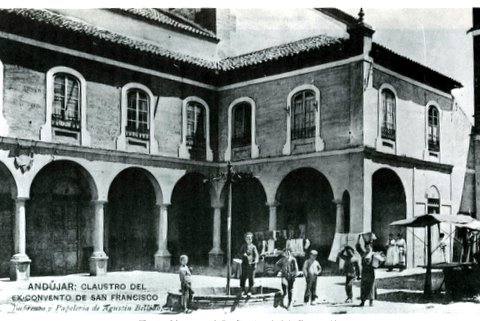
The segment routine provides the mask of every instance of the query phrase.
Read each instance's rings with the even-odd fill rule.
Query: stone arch
[[[14,254],[14,241],[13,228],[15,224],[15,204],[15,199],[18,195],[16,182],[14,177],[8,168],[0,161],[0,238],[0,244],[3,244],[0,248],[0,277],[9,277],[10,261],[12,254]]]
[[[277,212],[277,229],[282,231],[287,230],[287,234],[293,234],[293,237],[302,236],[302,229],[305,228],[305,237],[309,239],[311,243],[311,248],[319,251],[319,260],[325,260],[328,256],[333,239],[336,227],[336,211],[332,186],[324,174],[315,169],[310,167],[302,167],[291,171],[283,178],[278,188],[276,195],[276,199],[279,204]]]
[[[88,260],[92,251],[92,229],[93,215],[92,200],[97,199],[97,190],[92,175],[82,166],[76,162],[68,160],[57,160],[44,165],[36,174],[30,187],[30,199],[27,204],[26,218],[27,252],[32,260],[31,271],[33,275],[68,274],[88,271]]]
[[[177,181],[173,189],[169,211],[168,232],[168,248],[172,256],[172,260],[173,264],[178,264],[178,259],[181,254],[188,255],[192,264],[207,264],[208,260],[208,253],[212,247],[213,225],[212,206],[211,208],[212,193],[215,193],[215,189],[207,178],[202,174],[197,172],[188,172]]]
[[[157,249],[158,222],[159,206],[162,202],[162,193],[159,183],[149,171],[140,167],[128,167],[118,173],[110,184],[106,209],[105,226],[105,235],[107,235],[105,242],[106,251],[109,256],[109,266],[111,270],[154,270],[154,255]]]
[[[267,204],[267,196],[262,182],[257,177],[247,177],[239,179],[233,183],[232,188],[232,255],[235,256],[239,250],[241,245],[244,241],[244,233],[249,232],[254,233],[254,243],[260,246],[262,241],[268,239],[267,234],[269,227],[269,212]],[[226,251],[227,241],[227,234],[228,188],[226,184],[222,191],[222,199],[224,199],[224,206],[222,212],[222,240],[223,250]]]

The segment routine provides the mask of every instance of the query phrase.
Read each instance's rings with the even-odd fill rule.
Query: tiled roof
[[[152,43],[135,39],[97,27],[82,21],[42,9],[0,9],[0,12],[6,12],[27,19],[74,32],[115,44],[121,45],[132,49],[166,58],[172,59],[176,61],[189,63],[195,65],[211,69],[215,69],[216,64],[214,62],[184,54],[171,51]]]
[[[166,10],[157,8],[118,8],[116,9],[110,9],[110,10],[123,13],[127,13],[136,16],[141,17],[152,22],[177,28],[190,33],[199,35],[216,40],[218,40],[214,33],[187,19]]]
[[[216,61],[211,61],[172,51],[152,43],[136,39],[100,28],[82,21],[42,9],[0,9],[0,11],[26,19],[59,28],[107,42],[156,56],[190,64],[199,67],[217,71],[228,71],[273,61],[283,58],[297,55],[331,47],[346,44],[348,40],[343,38],[335,38],[324,35],[320,35],[245,54]],[[446,91],[463,86],[457,81],[410,59],[394,52],[374,42],[372,49],[371,56],[378,62],[390,68],[397,69],[400,73]],[[149,12],[154,16],[154,11],[144,10],[143,14]],[[161,12],[156,9],[157,13]]]
[[[311,37],[269,48],[233,57],[229,57],[219,61],[219,69],[225,71],[241,68],[279,59],[280,58],[291,56],[327,47],[334,44],[342,44],[346,39],[330,37],[325,35],[319,35],[317,36]]]
[[[449,77],[411,59],[401,55],[377,43],[373,43],[371,55],[375,62],[390,68],[395,69],[402,74],[417,80],[448,92],[450,90],[464,87],[461,83]]]
[[[340,39],[321,35],[300,40],[261,50],[243,55],[228,58],[218,61],[211,61],[172,51],[152,43],[135,39],[91,25],[85,22],[43,9],[0,9],[2,11],[31,20],[85,35],[147,53],[179,61],[214,70],[219,70],[226,71],[257,64],[322,48],[343,41]]]

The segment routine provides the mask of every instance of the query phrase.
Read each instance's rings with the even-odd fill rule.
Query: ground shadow
[[[422,274],[417,274],[401,276],[382,278],[376,280],[376,284],[378,289],[387,289],[404,290],[419,291],[423,291],[425,278],[425,274],[421,273]],[[433,272],[432,275],[432,288],[437,291],[444,288],[443,279],[443,272]]]
[[[376,299],[379,301],[383,301],[400,303],[419,304],[433,303],[440,304],[446,304],[451,303],[444,294],[436,294],[431,297],[431,299],[426,299],[423,292],[398,291],[397,291],[379,294],[378,294]]]

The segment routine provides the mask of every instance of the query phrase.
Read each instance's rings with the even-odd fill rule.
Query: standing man
[[[258,264],[259,256],[258,251],[255,245],[252,244],[253,238],[253,233],[247,232],[244,237],[245,237],[245,243],[241,245],[240,252],[240,256],[242,260],[242,265],[241,263],[242,270],[240,280],[240,286],[242,290],[242,295],[247,296],[251,296],[251,292],[253,288],[254,284],[254,275],[257,262]],[[249,283],[249,288],[247,292],[246,288],[246,282],[247,278]]]

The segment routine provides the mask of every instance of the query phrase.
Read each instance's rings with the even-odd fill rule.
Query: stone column
[[[338,233],[343,233],[344,231],[344,212],[343,201],[340,199],[336,199],[332,201],[336,204],[336,225],[335,232]]]
[[[223,204],[217,203],[212,205],[213,210],[214,208],[213,223],[213,247],[209,253],[209,266],[214,267],[223,266],[224,253],[221,249],[220,244],[221,246],[221,209],[223,206]]]
[[[107,202],[105,201],[95,200],[97,201],[93,201],[94,213],[94,226],[93,245],[94,247],[92,255],[89,260],[90,266],[90,276],[99,276],[107,274],[107,267],[108,257],[104,251],[104,207]]]
[[[31,261],[26,253],[26,215],[25,204],[28,199],[26,198],[17,198],[15,202],[15,213],[14,236],[14,249],[15,253],[12,257],[10,263],[10,279],[13,281],[17,281],[28,280],[30,275],[30,265]]]
[[[171,266],[171,255],[167,249],[168,233],[168,206],[171,204],[164,204],[160,205],[157,205],[157,211],[159,212],[158,229],[158,234],[157,243],[158,249],[156,253],[154,258],[155,264],[155,269],[158,271],[169,271]]]
[[[269,231],[275,231],[277,228],[277,208],[279,204],[277,201],[272,201],[274,202],[267,202],[266,204],[269,208]]]

